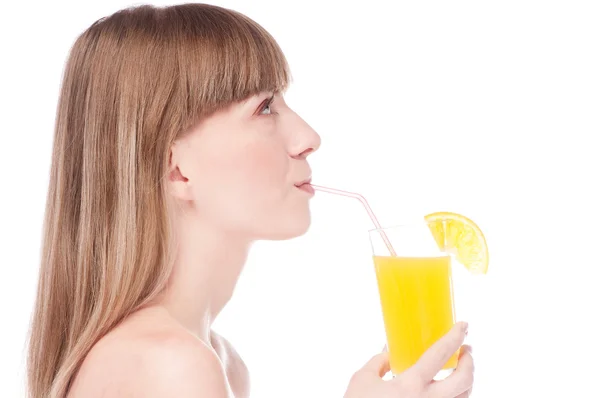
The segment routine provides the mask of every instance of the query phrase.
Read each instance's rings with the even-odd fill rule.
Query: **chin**
[[[303,235],[310,229],[311,221],[310,214],[301,219],[299,218],[293,220],[289,219],[285,223],[274,225],[268,230],[263,229],[261,232],[261,240],[273,240],[273,241],[294,239]]]

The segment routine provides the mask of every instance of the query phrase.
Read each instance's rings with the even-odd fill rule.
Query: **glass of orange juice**
[[[398,375],[413,365],[430,346],[450,330],[456,321],[455,315],[452,276],[451,257],[445,252],[441,250],[431,232],[431,226],[428,221],[423,220],[415,223],[387,228],[374,229],[369,232],[385,330],[392,374]],[[437,375],[436,379],[444,378],[456,368],[458,359],[457,351]]]

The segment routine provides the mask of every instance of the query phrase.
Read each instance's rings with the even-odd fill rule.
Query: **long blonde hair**
[[[37,295],[29,337],[27,371],[29,396],[33,398],[64,398],[85,357],[95,343],[127,316],[157,296],[165,286],[172,264],[171,235],[167,214],[168,202],[162,178],[167,172],[169,150],[174,140],[208,115],[232,103],[264,90],[284,90],[290,81],[288,66],[282,51],[270,34],[255,22],[238,12],[206,4],[183,4],[166,7],[144,5],[123,9],[94,23],[75,40],[65,67],[57,111]]]

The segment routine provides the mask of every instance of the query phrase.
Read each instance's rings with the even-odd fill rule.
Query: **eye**
[[[263,115],[268,115],[273,114],[275,113],[271,110],[271,106],[273,102],[274,98],[275,97],[271,97],[261,106],[260,110],[260,114]]]
[[[271,104],[270,103],[266,103],[262,108],[260,114],[262,115],[271,114],[271,107],[270,109]]]

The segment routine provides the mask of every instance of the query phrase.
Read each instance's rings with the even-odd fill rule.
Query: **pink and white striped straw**
[[[375,227],[379,232],[389,251],[392,256],[397,256],[387,236],[381,226],[377,218],[368,203],[366,199],[360,194],[336,189],[327,187],[310,184],[315,190],[358,199],[362,203],[370,217]]]

